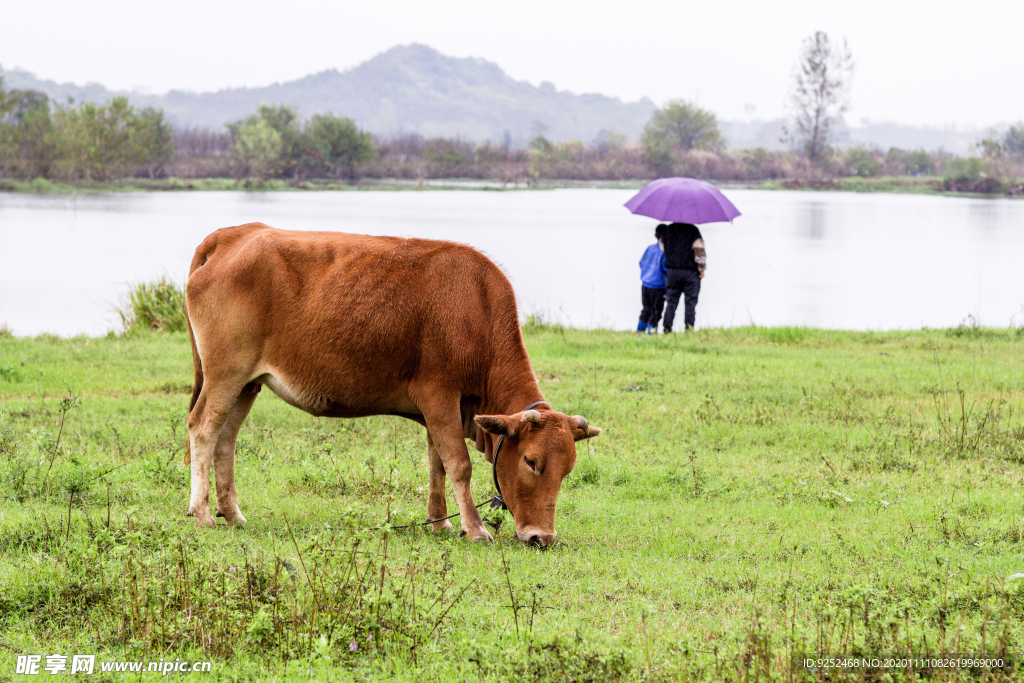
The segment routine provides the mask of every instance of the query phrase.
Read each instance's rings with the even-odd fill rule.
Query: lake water
[[[282,229],[325,230],[449,239],[474,245],[503,266],[515,287],[521,312],[580,327],[634,328],[640,308],[639,257],[653,239],[654,220],[631,215],[621,206],[634,192],[621,190],[564,189],[547,191],[371,191],[324,193],[142,193],[70,197],[0,194],[0,317],[17,335],[103,333],[118,326],[112,308],[132,283],[167,275],[184,282],[194,249],[209,232],[224,226],[259,220]],[[903,195],[725,190],[743,214],[732,223],[702,226],[709,257],[697,312],[697,326],[794,325],[854,329],[881,329],[955,326],[971,317],[985,326],[1024,324],[1024,201]]]

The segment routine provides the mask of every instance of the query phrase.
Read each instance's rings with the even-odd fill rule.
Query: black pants
[[[685,323],[687,327],[693,327],[695,323],[695,311],[700,289],[700,279],[698,271],[692,270],[686,270],[668,269],[667,275],[666,304],[663,329],[667,333],[672,331],[675,316],[681,294],[685,296]]]
[[[639,318],[640,322],[645,323],[656,329],[662,316],[666,290],[663,288],[650,288],[642,285],[642,310]]]

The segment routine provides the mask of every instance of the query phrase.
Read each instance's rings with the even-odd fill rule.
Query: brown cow
[[[406,417],[426,426],[430,477],[427,519],[446,517],[445,475],[453,479],[463,530],[470,539],[490,539],[469,491],[472,465],[465,442],[468,437],[492,464],[496,443],[503,441],[494,473],[522,540],[546,546],[555,540],[554,510],[562,479],[573,469],[576,458],[575,442],[601,433],[581,417],[563,415],[544,403],[522,339],[513,288],[498,267],[478,251],[459,243],[323,232],[282,231],[257,223],[217,230],[200,244],[193,259],[185,292],[195,372],[185,464],[191,463],[191,499],[188,513],[202,525],[215,525],[209,510],[209,467],[214,464],[218,514],[231,523],[246,522],[237,504],[234,471],[235,439],[263,384],[289,403],[316,416],[351,417],[385,414]],[[445,521],[433,523],[436,530],[452,526]]]

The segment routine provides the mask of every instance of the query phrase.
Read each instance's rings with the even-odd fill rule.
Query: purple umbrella
[[[696,224],[730,221],[741,214],[731,202],[715,187],[709,183],[691,178],[661,178],[650,183],[624,205],[633,213],[665,221]]]

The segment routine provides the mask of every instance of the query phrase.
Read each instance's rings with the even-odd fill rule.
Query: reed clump
[[[181,332],[187,328],[187,318],[185,306],[184,288],[166,277],[149,283],[139,283],[131,286],[126,297],[115,310],[120,317],[126,335],[146,331]]]

